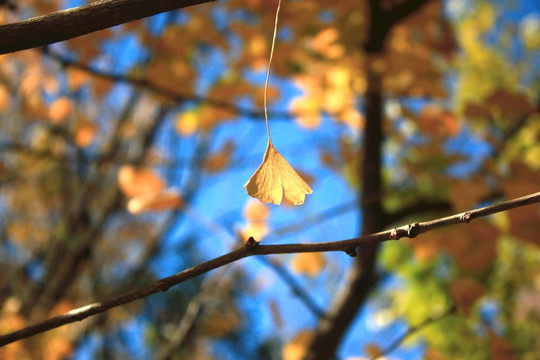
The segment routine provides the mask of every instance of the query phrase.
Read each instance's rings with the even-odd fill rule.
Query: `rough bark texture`
[[[0,26],[0,54],[3,54],[46,45],[83,35],[160,13],[207,2],[214,0],[101,0],[82,6],[49,14],[10,24]]]

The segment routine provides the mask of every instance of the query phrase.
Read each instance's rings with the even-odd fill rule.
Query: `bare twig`
[[[165,292],[171,287],[190,279],[243,258],[258,255],[313,252],[346,251],[367,244],[374,244],[389,240],[397,240],[403,237],[412,238],[420,234],[436,229],[460,223],[465,223],[474,219],[523,206],[540,202],[540,192],[477,209],[430,221],[405,225],[397,228],[346,240],[317,243],[303,243],[280,245],[260,245],[252,247],[243,247],[231,252],[157,281],[143,288],[79,308],[11,333],[0,336],[0,346],[8,344],[69,323],[82,320],[90,316],[101,313],[115,307],[143,298],[160,291]]]
[[[274,270],[279,277],[289,286],[291,290],[301,301],[305,305],[309,311],[318,318],[322,318],[326,317],[325,311],[315,302],[309,294],[297,281],[294,276],[290,273],[282,266],[278,262],[273,259],[268,259],[263,257],[259,259],[265,264]]]
[[[388,346],[377,355],[371,358],[371,360],[375,360],[386,356],[395,350],[409,337],[428,326],[445,318],[456,311],[456,306],[454,305],[441,314],[436,316],[429,317],[424,320],[420,323],[416,325],[409,327],[405,333],[400,336],[396,339]]]
[[[208,98],[200,95],[181,93],[159,85],[154,83],[148,79],[121,74],[108,72],[96,69],[92,67],[79,62],[74,61],[63,56],[47,48],[42,51],[45,55],[57,61],[62,65],[71,67],[85,72],[93,76],[117,82],[124,82],[153,92],[166,97],[177,102],[192,101],[190,102],[205,104],[224,109],[230,110],[235,113],[245,117],[262,120],[264,119],[264,112],[260,110],[238,106],[232,103],[221,100]],[[294,118],[294,114],[284,111],[273,111],[269,114],[277,120],[289,120]]]
[[[0,54],[3,54],[59,42],[107,28],[164,12],[186,7],[207,2],[212,0],[99,0],[89,4],[36,17],[26,20],[0,26]]]

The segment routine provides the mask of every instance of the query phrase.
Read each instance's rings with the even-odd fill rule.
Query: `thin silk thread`
[[[280,9],[281,4],[281,0],[279,0],[276,12],[274,29],[271,48],[267,72],[266,80],[265,84],[263,101],[265,118],[267,130],[269,141],[271,144],[271,138],[269,128],[269,124],[267,110],[267,93],[269,81],[271,66],[273,55],[275,44],[277,29],[278,21],[278,17]]]

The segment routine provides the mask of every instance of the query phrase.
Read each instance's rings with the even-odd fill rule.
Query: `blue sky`
[[[173,249],[186,236],[198,232],[197,245],[201,252],[201,258],[209,259],[227,252],[233,246],[234,230],[243,227],[242,209],[249,197],[242,186],[259,165],[266,147],[267,138],[264,122],[239,118],[233,123],[218,126],[213,133],[212,148],[217,149],[230,138],[238,145],[236,153],[239,158],[249,160],[245,167],[201,178],[200,187],[205,189],[195,197],[191,205],[193,211],[164,237],[165,249]],[[305,205],[292,208],[270,205],[271,214],[270,227],[275,229],[303,218],[356,199],[356,191],[337,174],[320,166],[319,151],[315,145],[322,138],[337,141],[344,134],[355,136],[346,128],[325,117],[320,127],[311,131],[306,131],[293,122],[270,118],[270,129],[274,145],[295,168],[317,175],[312,194],[307,197]],[[256,294],[240,297],[240,303],[246,304],[245,308],[256,313],[258,323],[254,324],[261,339],[277,333],[267,304],[271,299],[280,305],[285,324],[279,335],[284,343],[300,330],[316,326],[317,320],[269,267],[254,258],[248,258],[233,266],[241,266],[255,283],[261,282],[263,286]],[[365,344],[375,342],[384,347],[405,330],[404,324],[399,321],[386,324],[374,320],[373,314],[379,309],[377,303],[369,302],[350,329],[340,351],[340,357],[361,356]],[[357,236],[361,226],[359,211],[352,210],[331,218],[298,234],[279,237],[268,236],[264,244],[338,240]],[[345,278],[346,270],[353,260],[343,253],[329,253],[324,255],[332,268],[316,279],[298,275],[298,280],[307,290],[318,289],[312,295],[317,303],[324,307],[328,306]],[[110,61],[96,61],[92,65],[116,73],[125,73],[135,65],[146,60],[149,56],[133,35],[128,33],[101,46]],[[481,140],[473,137],[466,126],[460,135],[446,143],[446,151],[469,155],[469,160],[450,169],[452,176],[465,176],[473,172],[484,157],[489,156],[490,150]],[[201,51],[200,75],[195,88],[202,95],[227,69],[226,54],[216,50]],[[149,356],[144,345],[144,318],[135,318],[122,325],[136,358],[145,358]],[[299,94],[299,90],[286,79],[280,79],[272,74],[271,85],[280,87],[281,97],[270,105],[270,109],[286,110],[293,97]],[[499,18],[498,28],[509,22],[519,22],[527,15],[539,12],[539,6],[532,1],[521,0],[515,11],[508,11]],[[168,252],[155,263],[155,274],[160,277],[171,275],[177,268],[178,253]],[[91,335],[81,345],[75,355],[75,359],[90,359],[93,349],[99,347],[102,339]],[[394,352],[391,358],[416,359],[421,358],[422,346],[420,342],[411,347],[403,347]],[[193,151],[196,138],[185,138],[176,155],[180,158],[188,157]],[[118,86],[108,98],[111,106],[126,98],[127,86]],[[165,143],[172,134],[174,113],[171,113],[158,138]],[[452,0],[449,13],[457,18],[466,6],[466,0]],[[156,34],[163,28],[164,15],[157,15],[146,22]],[[244,76],[254,83],[263,84],[266,73],[245,72]],[[233,219],[233,227],[217,222],[217,228],[208,225],[222,218]],[[381,287],[399,286],[399,279],[390,276]],[[66,0],[66,7],[81,5],[84,1]],[[224,14],[216,8],[215,18],[225,22]],[[191,169],[179,169],[184,179]],[[285,263],[292,255],[279,256]],[[242,106],[254,106],[244,99]],[[386,163],[390,165],[394,159],[388,158]],[[418,101],[418,109],[424,101]],[[515,48],[518,55],[521,49]]]

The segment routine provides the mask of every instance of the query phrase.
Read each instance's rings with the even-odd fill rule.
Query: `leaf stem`
[[[265,120],[266,124],[269,143],[271,143],[271,138],[269,128],[268,116],[267,111],[267,95],[271,66],[273,55],[277,30],[278,21],[278,17],[281,5],[281,0],[279,0],[276,12],[275,19],[274,31],[273,33],[271,49],[268,66],[266,80],[265,84],[263,101],[264,105],[264,110]]]

